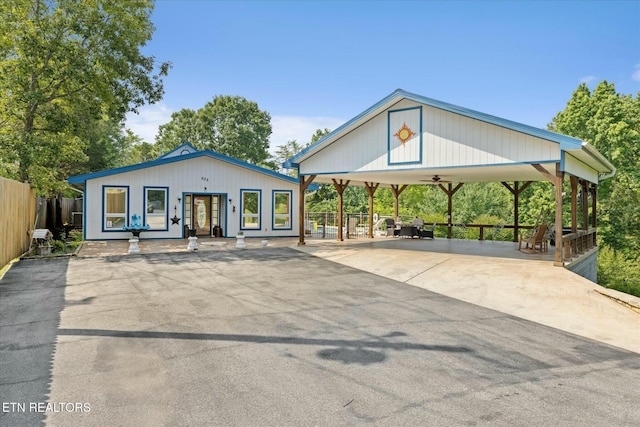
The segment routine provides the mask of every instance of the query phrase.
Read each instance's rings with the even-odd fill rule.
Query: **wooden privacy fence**
[[[26,252],[29,248],[31,236],[33,229],[35,220],[36,200],[35,192],[29,185],[0,177],[0,268],[4,266],[14,258]]]

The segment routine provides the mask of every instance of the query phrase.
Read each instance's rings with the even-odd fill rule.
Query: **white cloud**
[[[597,80],[597,77],[593,76],[587,76],[580,79],[580,83],[584,83],[588,85],[589,84]]]
[[[270,145],[271,151],[275,151],[277,147],[285,144],[289,141],[295,139],[298,143],[303,144],[308,143],[317,129],[323,129],[327,128],[332,131],[345,122],[345,120],[331,117],[315,117],[293,116],[273,116],[271,122],[273,132],[270,138]]]
[[[640,81],[640,64],[636,64],[635,66],[635,70],[632,74],[632,79],[635,81]]]
[[[161,103],[146,106],[139,109],[139,114],[129,113],[126,117],[125,127],[129,129],[134,133],[139,136],[145,141],[151,143],[155,143],[155,137],[158,131],[159,126],[170,121],[172,112],[164,103],[160,102]]]

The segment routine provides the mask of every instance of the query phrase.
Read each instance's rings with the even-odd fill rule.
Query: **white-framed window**
[[[256,190],[246,189],[241,191],[241,230],[261,230],[261,225],[260,221],[261,215],[261,190]]]
[[[292,230],[291,218],[292,206],[291,207],[292,197],[292,191],[288,190],[273,190],[273,213],[272,230]]]
[[[168,230],[168,211],[167,207],[168,195],[168,187],[144,187],[144,197],[145,209],[144,224],[150,226],[150,230],[159,230],[164,231]]]
[[[103,231],[119,231],[127,224],[128,218],[128,200],[129,186],[103,186]]]

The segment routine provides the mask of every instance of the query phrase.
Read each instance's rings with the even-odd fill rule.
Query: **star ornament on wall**
[[[177,215],[173,215],[175,216],[172,218],[171,217],[172,225],[176,224],[174,225],[179,225],[179,220],[180,222],[181,218],[178,218]]]
[[[411,130],[406,124],[406,121],[403,125],[393,136],[397,138],[401,142],[404,147],[406,143],[406,142],[412,138],[412,137],[417,134]]]

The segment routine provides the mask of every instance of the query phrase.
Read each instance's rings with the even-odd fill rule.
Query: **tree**
[[[64,180],[79,162],[83,168],[88,160],[86,137],[100,133],[96,128],[108,123],[114,125],[122,122],[126,113],[146,104],[160,100],[163,94],[162,76],[166,75],[171,64],[163,62],[155,75],[155,57],[141,55],[140,48],[150,39],[154,29],[150,19],[154,0],[124,0],[115,2],[97,2],[93,0],[6,0],[0,3],[0,123],[0,161],[3,173],[21,181],[29,180],[40,194],[58,193],[64,186]]]
[[[640,177],[640,93],[635,99],[630,95],[622,95],[617,93],[613,84],[603,81],[591,93],[585,84],[581,84],[573,94],[564,111],[558,113],[549,125],[550,129],[576,137],[591,143],[617,167],[617,174],[612,178],[602,182],[598,190],[598,239],[605,255],[599,258],[599,275],[604,284],[614,285],[626,282],[626,292],[629,288],[629,283],[636,283],[630,287],[640,296],[640,279],[637,268],[623,268],[619,265],[626,263],[637,266],[640,260]],[[636,272],[633,277],[626,276],[630,272]]]
[[[196,111],[185,109],[173,114],[170,122],[160,126],[156,140],[156,144],[161,144],[164,151],[172,149],[187,141],[200,150],[207,149],[258,165],[273,166],[268,164],[269,152],[269,137],[272,132],[269,113],[259,109],[258,104],[238,96],[217,96],[202,108]]]
[[[171,121],[158,127],[158,133],[156,137],[156,144],[161,152],[166,152],[172,150],[187,141],[199,149],[205,149],[205,143],[200,135],[199,130],[201,126],[198,114],[195,110],[186,108],[171,114]]]
[[[293,177],[298,177],[297,170],[291,169],[287,172],[282,168],[282,164],[287,160],[295,155],[310,145],[310,143],[306,144],[300,144],[294,139],[288,141],[283,145],[277,147],[275,153],[273,157],[273,162],[281,173],[286,173]]]

